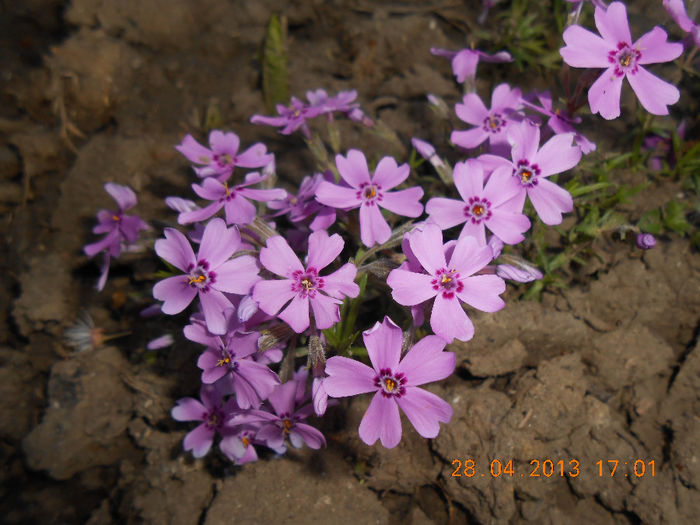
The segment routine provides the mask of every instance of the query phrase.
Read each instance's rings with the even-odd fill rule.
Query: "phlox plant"
[[[603,69],[588,91],[591,115],[575,115],[581,104],[572,99],[561,105],[554,84],[546,91],[525,92],[524,87],[502,82],[480,95],[474,90],[478,62],[501,62],[507,71],[513,49],[490,53],[472,49],[456,51],[433,49],[433,54],[450,59],[455,77],[467,91],[454,107],[457,126],[451,133],[454,163],[439,156],[435,147],[422,136],[411,139],[415,149],[436,171],[419,175],[415,162],[379,151],[362,151],[352,145],[339,151],[336,120],[346,118],[365,133],[382,135],[382,125],[362,111],[355,90],[331,95],[319,88],[276,108],[277,115],[254,115],[250,122],[276,128],[281,135],[307,144],[318,165],[315,173],[293,174],[301,183],[297,188],[279,186],[274,152],[260,142],[244,148],[236,132],[212,130],[205,146],[189,134],[176,147],[194,171],[193,192],[167,197],[168,206],[179,213],[154,244],[155,253],[168,264],[167,276],[155,283],[152,292],[162,314],[173,315],[189,310],[183,336],[201,347],[199,398],[180,398],[171,413],[175,420],[199,422],[184,438],[184,448],[197,457],[205,456],[216,441],[221,452],[237,465],[256,460],[262,447],[282,455],[288,446],[322,448],[327,443],[315,420],[345,398],[369,394],[369,405],[357,432],[366,445],[398,446],[402,435],[401,412],[420,436],[433,439],[454,415],[449,403],[421,386],[448,378],[456,368],[456,357],[450,346],[457,340],[467,345],[478,329],[469,316],[473,310],[494,313],[507,306],[503,298],[507,281],[523,283],[542,278],[539,268],[516,254],[536,225],[558,226],[574,209],[574,198],[562,182],[598,146],[576,129],[584,118],[601,124],[620,115],[620,91],[626,78],[646,111],[663,116],[679,98],[678,89],[646,69],[648,65],[676,59],[684,46],[667,41],[667,31],[657,26],[634,41],[623,2],[591,2],[598,35],[576,23],[563,30],[561,56],[570,67]],[[137,203],[131,189],[110,183],[105,187],[118,203],[117,211],[100,211],[94,232],[107,235],[84,249],[89,257],[104,252],[107,262],[135,243],[140,231],[148,227],[140,218],[123,214]],[[663,3],[688,32],[695,30],[678,1]],[[321,119],[336,138],[325,141],[314,128]],[[643,233],[636,243],[645,250],[654,246],[654,237]],[[173,340],[168,333],[151,344],[156,349]],[[574,2],[575,20],[587,6]]]

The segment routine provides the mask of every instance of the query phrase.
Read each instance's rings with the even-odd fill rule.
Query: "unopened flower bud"
[[[655,247],[656,243],[656,239],[652,234],[648,233],[639,233],[636,238],[636,244],[638,248],[645,250],[651,249]]]

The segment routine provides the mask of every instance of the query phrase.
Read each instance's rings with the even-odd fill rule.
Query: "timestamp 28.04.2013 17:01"
[[[499,460],[495,459],[482,464],[471,458],[452,460],[453,471],[451,477],[481,478],[488,477],[512,477],[549,478],[554,476],[575,478],[585,472],[602,477],[655,477],[656,466],[654,459],[635,459],[627,460],[607,459],[585,464],[576,459],[533,459],[529,461],[529,465],[525,462],[516,462],[512,459]]]

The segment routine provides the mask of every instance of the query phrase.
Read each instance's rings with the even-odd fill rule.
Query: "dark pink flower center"
[[[225,348],[220,348],[221,358],[217,361],[216,366],[219,367],[225,367],[231,370],[237,370],[238,364],[235,360],[235,353]]]
[[[305,271],[296,270],[292,275],[292,291],[299,294],[302,297],[307,297],[314,298],[318,290],[322,289],[324,285],[324,281],[322,277],[319,277],[318,272],[315,268],[310,267]]]
[[[405,394],[405,387],[407,380],[404,374],[400,373],[392,373],[391,369],[383,368],[375,378],[374,383],[375,387],[377,387],[384,397],[394,397],[398,398]]]
[[[431,282],[432,289],[442,293],[443,297],[447,299],[452,299],[455,295],[463,290],[464,286],[460,278],[460,274],[454,269],[450,269],[442,268],[437,271],[434,278]]]
[[[209,429],[216,430],[220,428],[224,423],[225,417],[223,411],[218,407],[212,409],[208,412],[204,414],[203,421],[204,419],[205,424]]]
[[[615,66],[614,72],[616,76],[621,77],[628,73],[631,74],[635,74],[638,70],[638,66],[637,64],[642,55],[638,49],[631,48],[630,45],[624,42],[618,42],[617,49],[611,50],[608,54],[608,61]]]
[[[485,132],[496,134],[501,132],[506,125],[506,121],[503,119],[501,114],[497,113],[493,113],[484,119],[483,124],[483,128]]]
[[[472,223],[477,224],[489,219],[492,215],[490,208],[491,204],[487,199],[474,196],[469,198],[468,202],[464,209],[464,214]]]
[[[209,270],[209,263],[203,259],[198,261],[196,266],[188,265],[187,270],[187,283],[191,286],[198,289],[201,292],[208,292],[212,283],[216,283],[216,273]]]
[[[227,153],[222,154],[213,154],[213,160],[219,167],[224,168],[232,164],[233,160],[232,156]]]
[[[369,205],[374,205],[377,201],[381,201],[383,198],[383,193],[379,190],[381,190],[381,186],[376,184],[364,183],[361,184],[359,189],[356,193],[356,197],[363,202]]]
[[[514,176],[518,177],[520,184],[527,187],[536,186],[538,183],[538,178],[541,172],[541,171],[537,164],[531,164],[526,160],[525,159],[518,161],[517,168],[513,174]]]

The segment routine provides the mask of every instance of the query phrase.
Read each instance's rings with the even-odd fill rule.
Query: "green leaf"
[[[287,51],[286,47],[287,25],[287,17],[273,14],[269,20],[265,35],[263,53],[262,81],[263,95],[268,111],[272,112],[277,104],[289,104],[289,81]]]
[[[656,235],[662,234],[663,229],[660,210],[656,209],[645,213],[638,221],[637,225],[642,232],[650,233]]]
[[[691,227],[685,217],[685,210],[683,205],[677,201],[670,201],[664,210],[663,216],[664,226],[680,235],[684,235],[688,233]]]

